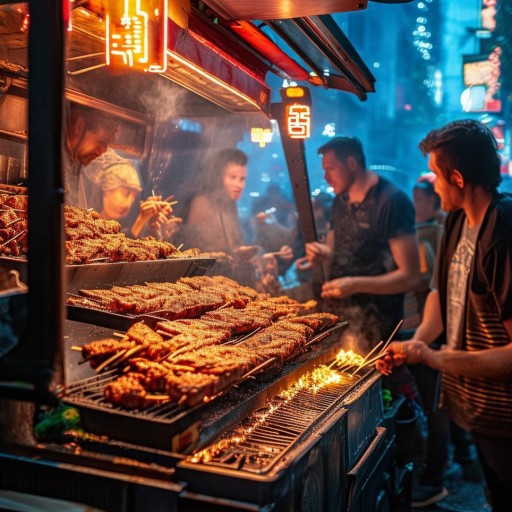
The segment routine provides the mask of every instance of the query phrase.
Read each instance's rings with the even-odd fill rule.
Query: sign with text
[[[163,73],[167,67],[167,29],[168,25],[167,16],[167,0],[109,0],[106,5],[106,62],[109,66],[136,69],[146,72]]]
[[[280,90],[285,108],[284,118],[288,136],[293,139],[305,139],[311,137],[311,97],[309,89],[304,87],[292,86]]]

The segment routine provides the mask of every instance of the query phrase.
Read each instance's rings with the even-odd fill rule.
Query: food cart
[[[153,22],[168,28],[164,49],[153,46],[140,70],[117,68],[113,61],[120,56],[109,48],[109,2],[52,2],[8,3],[0,9],[6,51],[0,61],[2,88],[2,147],[10,164],[11,186],[20,181],[28,186],[27,256],[2,258],[2,267],[12,278],[12,269],[28,284],[30,292],[14,283],[1,299],[13,319],[8,325],[16,342],[0,358],[1,393],[4,408],[18,400],[9,412],[15,440],[2,447],[0,478],[4,490],[69,500],[107,510],[349,510],[389,510],[404,500],[403,474],[392,464],[393,422],[383,414],[379,376],[367,368],[358,375],[318,390],[310,383],[283,398],[298,382],[337,358],[340,323],[310,335],[303,350],[269,373],[245,371],[214,399],[192,404],[164,403],[147,410],[112,407],[102,397],[115,369],[95,374],[71,349],[72,345],[88,343],[140,319],[95,310],[70,318],[64,296],[86,287],[142,285],[155,280],[175,281],[202,275],[208,268],[210,258],[169,259],[147,262],[95,263],[76,266],[65,265],[61,141],[67,101],[109,112],[121,121],[121,135],[113,146],[141,160],[145,178],[156,180],[166,147],[156,140],[157,128],[163,129],[158,114],[176,91],[180,97],[172,106],[172,119],[220,116],[228,139],[246,127],[248,115],[259,118],[275,117],[285,127],[285,103],[273,103],[265,75],[272,72],[283,78],[354,93],[362,100],[373,90],[373,77],[328,12],[365,9],[367,1],[335,0],[326,3],[321,14],[310,1],[277,8],[274,2],[213,1],[176,3],[148,2],[155,15]],[[19,435],[21,423],[31,422],[32,403],[56,406],[63,401],[79,410],[86,429],[95,435],[82,445],[38,444]],[[305,168],[304,141],[287,133],[283,142],[305,241],[316,239]],[[223,437],[233,440],[244,427],[245,447],[229,445],[211,456],[204,455]],[[300,56],[300,64],[276,44],[266,31],[276,34]],[[25,190],[4,188],[7,194],[24,195]],[[27,309],[21,320],[12,314]],[[125,1],[126,12],[137,3]],[[146,90],[154,103],[148,108]],[[269,359],[258,366],[272,366]]]

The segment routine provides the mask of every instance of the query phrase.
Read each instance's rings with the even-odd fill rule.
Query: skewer
[[[361,365],[365,363],[372,354],[376,351],[378,347],[384,343],[382,339],[365,357],[362,362]]]
[[[369,360],[365,363],[361,365],[352,373],[352,377],[356,375],[360,370],[367,366],[376,362],[377,360],[381,359],[387,355],[388,354],[384,352],[380,352],[378,355]]]
[[[23,230],[21,231],[10,239],[6,241],[1,244],[0,245],[0,246],[4,246],[15,240],[21,236],[27,231],[25,230]]]
[[[6,224],[5,224],[4,228],[6,228],[22,220],[23,219],[17,218],[11,221]]]
[[[82,347],[78,346],[73,346],[72,345],[71,350],[76,351],[80,351],[80,352],[82,351]]]
[[[139,345],[137,346],[127,350],[123,357],[117,361],[116,365],[117,364],[125,360],[130,357],[139,352],[145,348],[144,345]]]
[[[261,370],[277,359],[274,356],[251,370],[242,376],[242,380],[250,377],[254,374]]]
[[[181,244],[177,247],[177,251],[181,251],[180,250],[183,246],[184,244],[183,243]]]
[[[146,400],[171,400],[171,398],[170,396],[165,394],[157,395],[150,395],[146,394],[144,398]]]
[[[20,212],[24,212],[27,210],[20,209],[16,209],[8,205],[4,204],[2,204],[0,210],[1,211],[11,211]],[[2,192],[3,194],[3,191]]]
[[[382,352],[384,352],[401,326],[404,320],[402,318],[398,323],[394,330],[386,342],[381,351]]]
[[[95,370],[96,373],[98,373],[117,359],[123,355],[128,351],[126,350],[121,350],[99,365]]]

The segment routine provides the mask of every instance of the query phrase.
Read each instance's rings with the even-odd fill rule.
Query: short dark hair
[[[212,158],[211,164],[208,175],[207,183],[208,191],[218,189],[223,187],[223,179],[226,168],[229,164],[233,164],[243,166],[247,165],[248,159],[247,155],[241,150],[234,148],[224,148],[217,151]]]
[[[120,124],[120,120],[108,112],[71,102],[69,105],[68,116],[68,122],[74,124],[79,118],[83,118],[86,130],[97,132],[101,129],[102,130],[113,137],[118,131]]]
[[[457,169],[463,177],[466,183],[482,187],[487,191],[494,192],[501,181],[500,166],[500,158],[496,138],[490,129],[476,120],[459,120],[449,123],[441,128],[430,131],[424,139],[420,142],[419,147],[424,155],[432,152],[436,153],[438,165],[445,178],[449,179],[453,170]]]
[[[361,141],[355,137],[335,137],[320,147],[317,152],[320,156],[329,151],[333,151],[339,160],[345,162],[349,156],[353,156],[362,168],[366,169],[366,160]]]

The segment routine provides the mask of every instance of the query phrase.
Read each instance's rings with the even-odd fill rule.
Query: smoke
[[[350,349],[362,355],[366,354],[383,338],[382,327],[382,323],[378,318],[375,311],[370,308],[363,308],[359,306],[351,305],[347,306],[343,301],[329,301],[328,310],[337,315],[341,321],[348,321],[349,325],[343,332],[341,338],[344,350]]]

